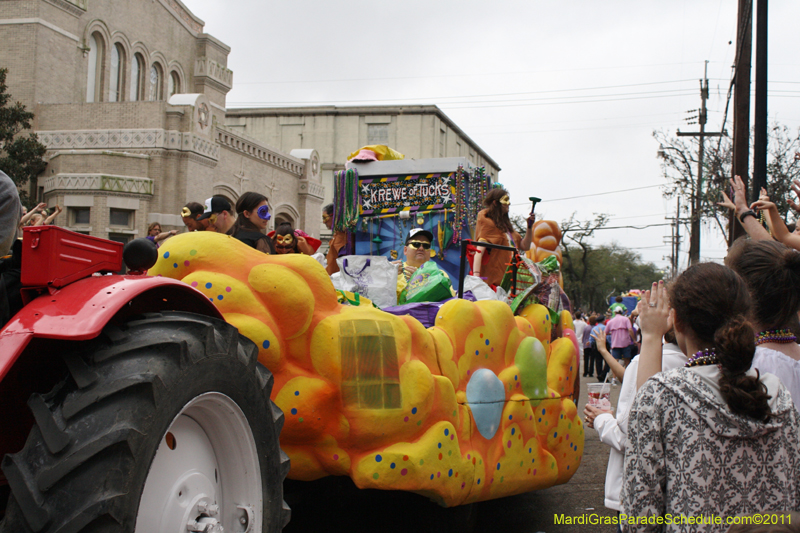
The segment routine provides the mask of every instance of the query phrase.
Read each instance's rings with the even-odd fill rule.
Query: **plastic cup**
[[[612,410],[610,401],[611,383],[605,382],[607,383],[593,383],[587,384],[588,396],[588,404],[602,410],[610,411]]]

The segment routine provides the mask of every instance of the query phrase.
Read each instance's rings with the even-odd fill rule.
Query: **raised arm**
[[[760,200],[753,203],[751,207],[755,209],[766,211],[773,233],[776,239],[784,244],[797,250],[800,250],[800,236],[789,232],[778,211],[776,205],[771,201]]]
[[[637,391],[651,377],[662,370],[662,339],[664,334],[672,328],[672,320],[666,288],[663,280],[653,284],[651,291],[645,292],[638,306],[642,337],[642,344],[639,357],[639,365],[637,379]]]

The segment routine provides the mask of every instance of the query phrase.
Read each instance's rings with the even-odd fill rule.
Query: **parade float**
[[[274,374],[273,400],[286,416],[280,444],[291,460],[290,479],[313,480],[330,475],[351,477],[358,487],[417,492],[448,507],[536,490],[568,481],[580,465],[585,433],[575,404],[578,393],[578,348],[568,308],[559,285],[560,232],[556,223],[541,221],[534,226],[534,247],[518,265],[530,275],[527,287],[521,282],[511,303],[494,300],[472,302],[457,297],[437,305],[430,328],[409,315],[387,313],[371,305],[354,305],[352,295],[342,298],[319,263],[304,255],[265,256],[230,237],[206,233],[181,235],[165,242],[149,275],[176,278],[202,292],[226,320],[257,345],[259,361]],[[398,258],[406,234],[415,226],[430,230],[435,235],[435,262],[457,279],[463,241],[470,240],[470,226],[491,181],[461,158],[412,161],[389,161],[355,164],[337,175],[338,228],[348,230],[357,254]]]

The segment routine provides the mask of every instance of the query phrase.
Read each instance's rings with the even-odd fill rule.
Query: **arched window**
[[[124,51],[121,45],[117,43],[111,48],[110,65],[109,94],[108,100],[111,102],[123,101],[122,93],[124,76]]]
[[[89,48],[88,57],[87,85],[86,100],[89,104],[100,99],[100,80],[102,80],[102,68],[104,56],[103,42],[101,37],[97,33],[93,33],[89,38],[88,44]]]
[[[131,71],[130,94],[129,101],[139,101],[142,95],[142,81],[144,70],[144,60],[140,53],[136,53],[132,62],[131,63]]]
[[[149,79],[150,84],[149,89],[149,100],[152,101],[163,100],[162,87],[162,71],[160,65],[154,63],[150,68]]]
[[[177,72],[173,71],[170,74],[168,81],[168,98],[176,94],[180,93],[180,80]]]

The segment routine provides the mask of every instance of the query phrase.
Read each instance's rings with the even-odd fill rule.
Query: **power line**
[[[665,186],[662,184],[654,184],[651,185],[633,188],[618,190],[594,193],[583,195],[552,199],[543,199],[540,203],[561,201],[589,197],[605,195],[618,193],[639,190]],[[524,203],[512,204],[512,207],[519,206],[529,205],[529,201]]]

